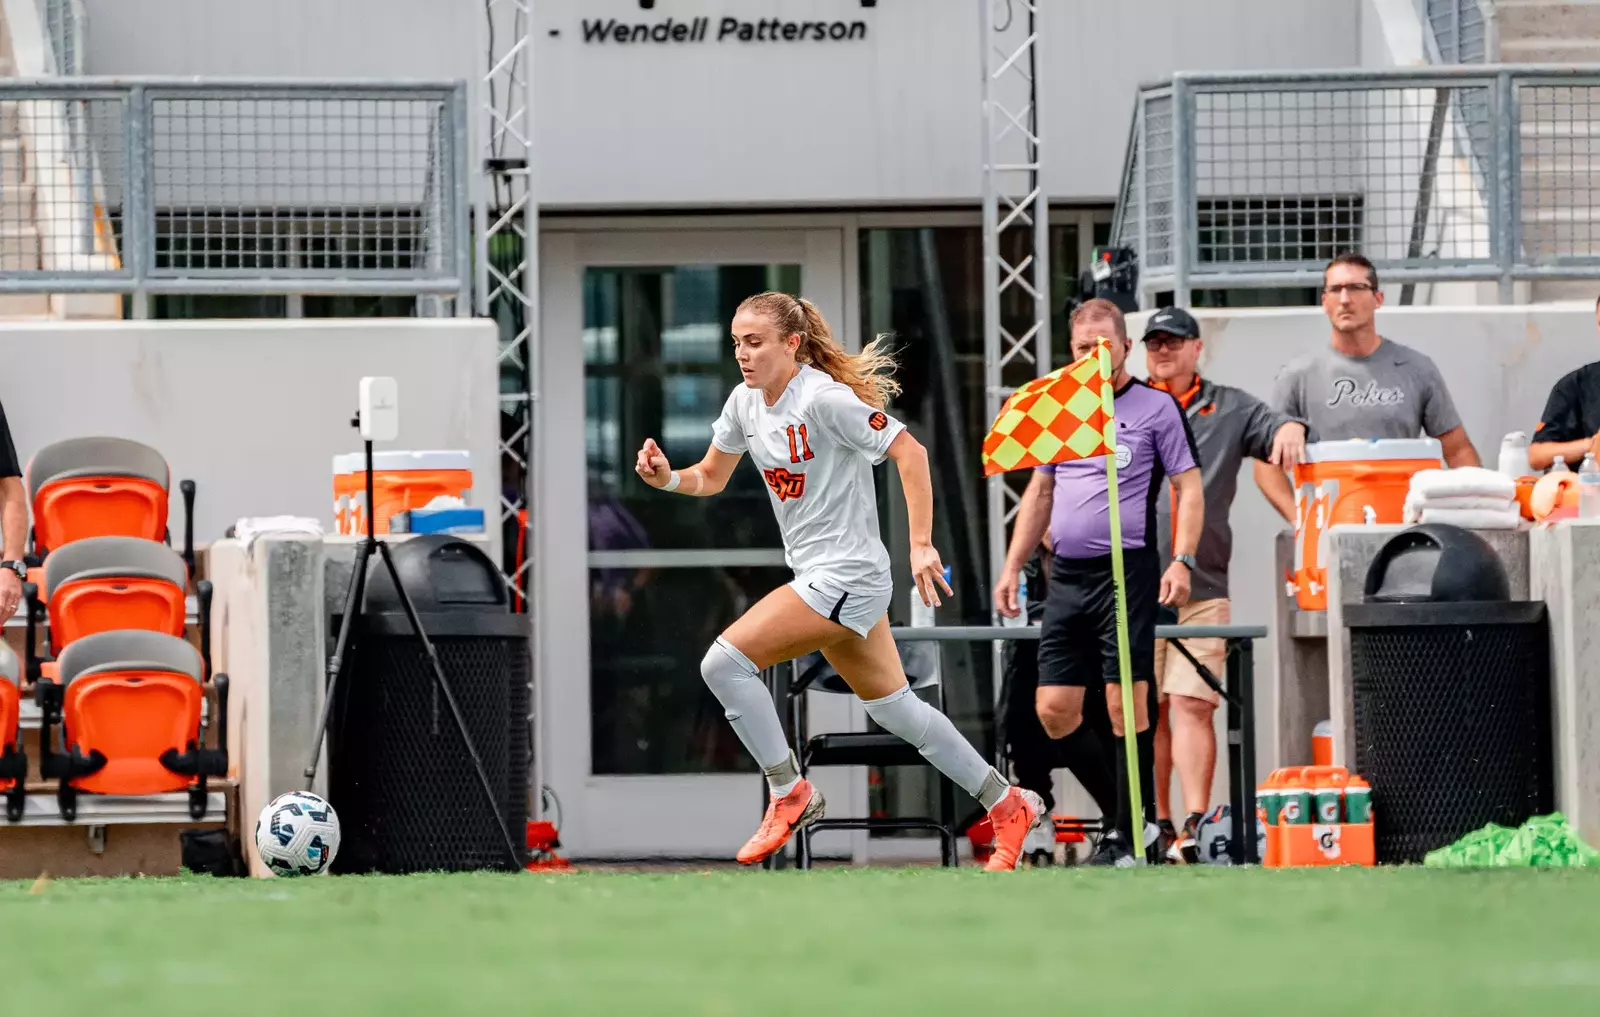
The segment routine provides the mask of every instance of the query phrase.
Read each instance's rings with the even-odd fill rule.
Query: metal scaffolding
[[[1042,183],[1038,72],[1039,11],[1045,0],[979,0],[983,77],[982,206],[986,420],[994,419],[1006,397],[1021,383],[1048,370],[1051,345],[1048,206]],[[1008,526],[1016,511],[1022,479],[999,475],[987,481],[987,510],[990,571],[997,574],[1006,552]],[[999,688],[1001,644],[994,644],[995,688]]]
[[[499,521],[504,539],[503,571],[517,603],[529,613],[536,661],[541,642],[539,570],[533,567],[540,545],[533,492],[538,489],[540,466],[535,435],[540,389],[540,353],[536,336],[539,321],[538,206],[534,191],[533,72],[533,0],[484,0],[484,15],[480,24],[479,51],[487,57],[480,85],[481,177],[474,204],[476,248],[475,277],[476,314],[494,318],[500,326],[501,480]],[[541,746],[537,737],[542,681],[534,664],[532,787],[542,788]],[[531,815],[540,815],[542,795],[535,795]]]
[[[532,0],[486,0],[480,43],[488,61],[479,92],[483,113],[482,176],[475,203],[476,250],[475,271],[476,313],[496,319],[501,331],[502,486],[499,519],[506,536],[504,571],[516,597],[529,597],[532,553],[519,554],[524,518],[530,534],[534,523],[529,492],[535,470],[533,428],[538,389],[537,347],[532,338],[537,324],[538,298],[537,258],[538,208],[532,189],[533,147]]]

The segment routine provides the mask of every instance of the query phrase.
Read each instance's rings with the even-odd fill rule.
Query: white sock
[[[1009,784],[998,775],[946,716],[916,696],[908,685],[884,698],[864,702],[867,713],[877,724],[911,744],[936,768],[976,798],[984,808],[991,808],[1009,791]]]
[[[785,794],[798,783],[799,776],[774,703],[754,664],[734,646],[719,636],[708,650],[701,663],[701,673],[707,685],[725,710],[725,715],[741,742],[767,775],[769,785],[775,794]]]

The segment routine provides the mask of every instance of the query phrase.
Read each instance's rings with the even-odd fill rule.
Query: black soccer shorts
[[[1110,554],[1084,559],[1052,558],[1048,597],[1042,618],[1038,654],[1039,685],[1088,687],[1097,676],[1103,683],[1118,683],[1120,678],[1117,650],[1114,581]],[[1158,555],[1154,547],[1123,551],[1132,680],[1154,682],[1155,631],[1161,573]]]

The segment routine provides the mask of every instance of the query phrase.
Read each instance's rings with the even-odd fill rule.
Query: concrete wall
[[[634,0],[554,0],[538,4],[535,55],[540,199],[555,207],[816,204],[975,201],[980,191],[979,9],[976,0],[882,0],[870,10],[853,0],[660,0],[647,12]],[[1118,185],[1136,85],[1178,71],[1357,66],[1367,0],[1123,0],[1117,4],[1050,3],[1042,16],[1046,192],[1060,200],[1110,200]],[[472,0],[88,0],[87,67],[92,74],[479,78],[484,62],[477,39],[484,6]],[[865,21],[865,40],[818,43],[716,42],[715,26],[730,14],[751,21],[769,18]],[[713,38],[701,44],[585,43],[582,21],[615,18],[645,24],[710,16]]]
[[[1593,621],[1600,610],[1600,524],[1593,520],[1572,520],[1532,531],[1530,560],[1533,597],[1546,600],[1550,614],[1553,678],[1552,692],[1554,771],[1557,804],[1590,844],[1600,848],[1600,627]]]
[[[123,436],[151,444],[168,459],[174,483],[171,523],[175,545],[183,539],[178,479],[197,482],[196,540],[215,540],[240,517],[289,514],[316,518],[332,529],[331,456],[362,449],[358,433],[350,426],[362,375],[391,375],[398,381],[401,411],[400,440],[378,448],[470,450],[474,474],[473,500],[497,520],[499,496],[497,335],[492,321],[461,319],[380,320],[0,323],[0,394],[19,454],[25,460],[46,444],[69,437],[101,434]]]

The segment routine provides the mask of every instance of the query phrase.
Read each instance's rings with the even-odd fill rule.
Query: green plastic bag
[[[1558,812],[1545,816],[1532,817],[1519,828],[1513,829],[1492,823],[1463,837],[1455,843],[1428,853],[1423,861],[1425,866],[1447,868],[1504,867],[1565,867],[1600,866],[1600,851],[1586,844],[1572,828],[1563,814]]]

